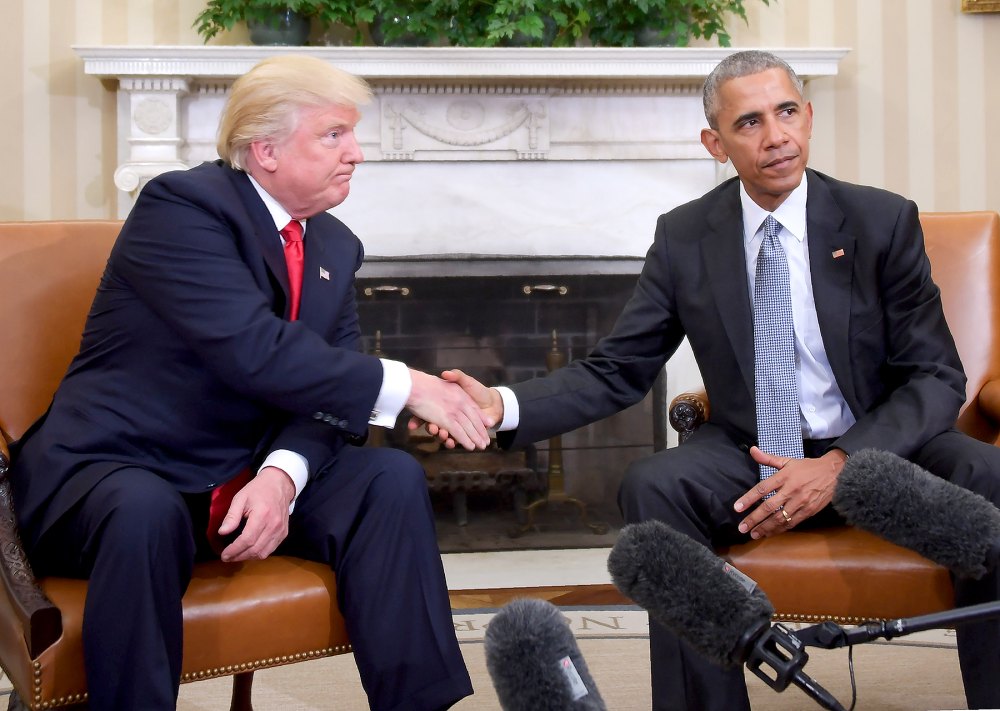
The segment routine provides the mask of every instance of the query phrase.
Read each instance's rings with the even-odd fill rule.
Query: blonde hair
[[[281,55],[262,60],[234,82],[220,120],[217,142],[218,155],[234,169],[244,169],[250,145],[255,141],[269,138],[279,141],[290,135],[296,127],[300,108],[335,105],[353,107],[370,102],[372,95],[371,89],[363,79],[336,68],[321,59],[305,55]]]

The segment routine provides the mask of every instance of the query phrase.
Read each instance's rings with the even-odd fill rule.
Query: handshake
[[[490,436],[488,430],[501,422],[503,417],[503,403],[500,395],[495,389],[484,386],[477,380],[457,369],[444,371],[440,378],[410,368],[412,387],[406,406],[413,415],[408,424],[411,431],[425,424],[428,432],[442,441],[447,448],[454,448],[457,443],[469,450],[484,449],[490,445]]]

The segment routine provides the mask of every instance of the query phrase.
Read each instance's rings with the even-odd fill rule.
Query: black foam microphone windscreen
[[[832,501],[834,507],[850,524],[917,552],[962,577],[980,578],[996,565],[1000,547],[1000,510],[984,497],[934,475],[917,465],[889,452],[866,448],[851,456],[838,477]]]
[[[593,680],[566,619],[554,605],[542,600],[525,598],[512,601],[500,609],[487,626],[484,645],[487,667],[503,711],[606,711],[606,707]]]
[[[762,591],[751,581],[704,546],[660,521],[652,520],[625,526],[609,556],[608,568],[614,583],[622,592],[647,611],[651,617],[686,641],[703,656],[721,666],[732,667],[742,664],[747,658],[749,647],[769,626],[774,609]]]

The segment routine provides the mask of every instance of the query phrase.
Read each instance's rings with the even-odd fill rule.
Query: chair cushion
[[[291,557],[274,556],[264,560],[239,563],[206,562],[198,564],[184,600],[184,650],[181,682],[187,682],[351,652],[345,623],[338,610],[334,575],[328,566]],[[19,679],[18,688],[33,688],[33,699],[24,699],[33,705],[45,703],[55,706],[84,700],[85,681],[83,673],[81,627],[86,581],[61,578],[47,578],[40,581],[42,588],[62,613],[64,635],[41,655],[33,666],[24,651],[25,668],[8,670],[12,675],[27,672],[29,678]]]
[[[844,623],[855,624],[869,620],[905,618],[950,609],[955,605],[949,572],[912,551],[895,545],[867,532],[849,526],[808,531],[790,531],[774,537],[718,549],[719,554],[757,582],[774,605],[777,619],[812,622],[829,619]],[[849,609],[850,617],[842,614]]]

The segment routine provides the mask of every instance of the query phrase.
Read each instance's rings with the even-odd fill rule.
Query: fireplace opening
[[[460,368],[489,386],[507,384],[542,375],[588,353],[611,328],[634,288],[642,260],[631,258],[468,258],[460,259],[387,259],[369,261],[359,275],[356,294],[365,351],[405,362],[412,367],[436,374],[447,368]],[[575,431],[513,451],[502,451],[494,444],[484,452],[445,449],[424,431],[409,432],[402,416],[393,431],[373,427],[368,446],[390,446],[408,450],[424,465],[437,518],[439,543],[443,552],[611,546],[622,524],[615,497],[627,463],[654,451],[654,393],[626,411]]]

